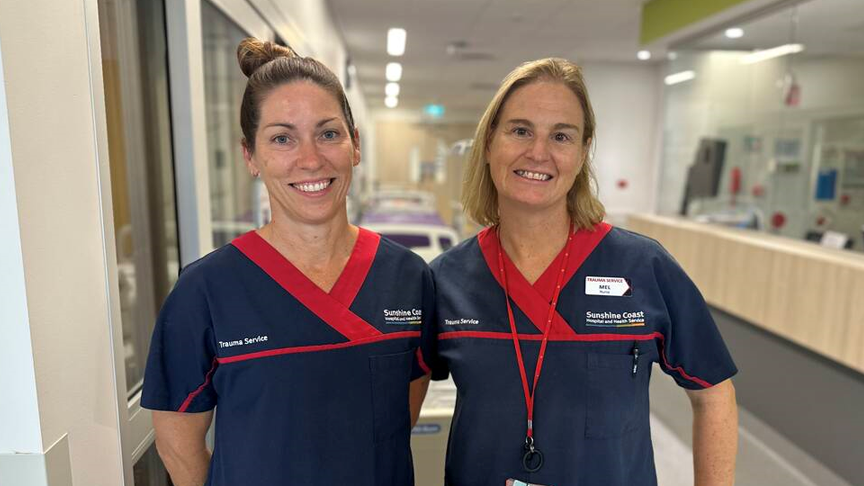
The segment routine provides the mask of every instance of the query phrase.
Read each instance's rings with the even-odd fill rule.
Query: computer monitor
[[[693,164],[689,167],[681,210],[681,214],[686,215],[689,202],[695,198],[717,197],[719,193],[727,142],[721,139],[702,138],[698,147]]]

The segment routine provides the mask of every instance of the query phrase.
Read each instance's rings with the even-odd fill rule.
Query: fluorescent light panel
[[[389,55],[396,56],[401,56],[404,54],[406,45],[407,33],[405,29],[399,28],[391,28],[388,30],[387,41],[387,51]]]
[[[399,96],[400,92],[400,88],[399,83],[391,82],[386,84],[385,88],[385,92],[386,96],[391,97],[395,97]]]
[[[389,96],[385,98],[385,105],[389,108],[394,108],[398,106],[398,98],[393,96]]]
[[[402,74],[402,64],[395,62],[391,62],[386,65],[386,79],[391,82],[397,82],[401,80]]]
[[[650,51],[644,50],[642,50],[637,53],[637,58],[640,60],[647,60],[651,59],[651,55]]]
[[[774,58],[790,54],[798,53],[804,50],[804,46],[801,44],[787,44],[769,49],[758,51],[745,55],[740,58],[740,62],[743,64],[752,64]]]
[[[688,70],[666,76],[663,82],[667,85],[672,85],[691,80],[695,78],[695,72],[691,70]]]

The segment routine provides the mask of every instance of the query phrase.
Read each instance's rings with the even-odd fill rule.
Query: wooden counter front
[[[698,286],[708,303],[858,371],[864,373],[864,254],[826,248],[813,243],[752,231],[698,223],[678,218],[649,215],[630,215],[627,228],[657,240],[672,254]]]

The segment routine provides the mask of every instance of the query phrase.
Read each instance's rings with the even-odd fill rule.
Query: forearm
[[[729,381],[728,389],[724,390],[707,400],[693,402],[693,447],[695,482],[696,486],[732,486],[734,482],[738,434],[738,417],[734,389]]]
[[[411,421],[411,427],[415,425],[419,418],[420,411],[430,382],[431,375],[426,375],[411,382],[409,390],[409,398]]]
[[[161,449],[157,442],[157,449],[162,460],[175,486],[203,486],[207,479],[210,460],[210,451],[203,449],[193,453],[179,454],[173,452],[166,451],[164,445]]]
[[[205,438],[208,429],[212,421],[213,412],[185,413],[162,411],[154,411],[152,416],[156,435],[156,444],[157,450],[175,486],[203,486],[207,479],[210,460],[210,453],[206,447]]]

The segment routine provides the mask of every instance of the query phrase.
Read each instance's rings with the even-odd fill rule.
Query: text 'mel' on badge
[[[628,297],[632,296],[632,287],[630,279],[619,277],[585,276],[585,295],[621,297]]]

